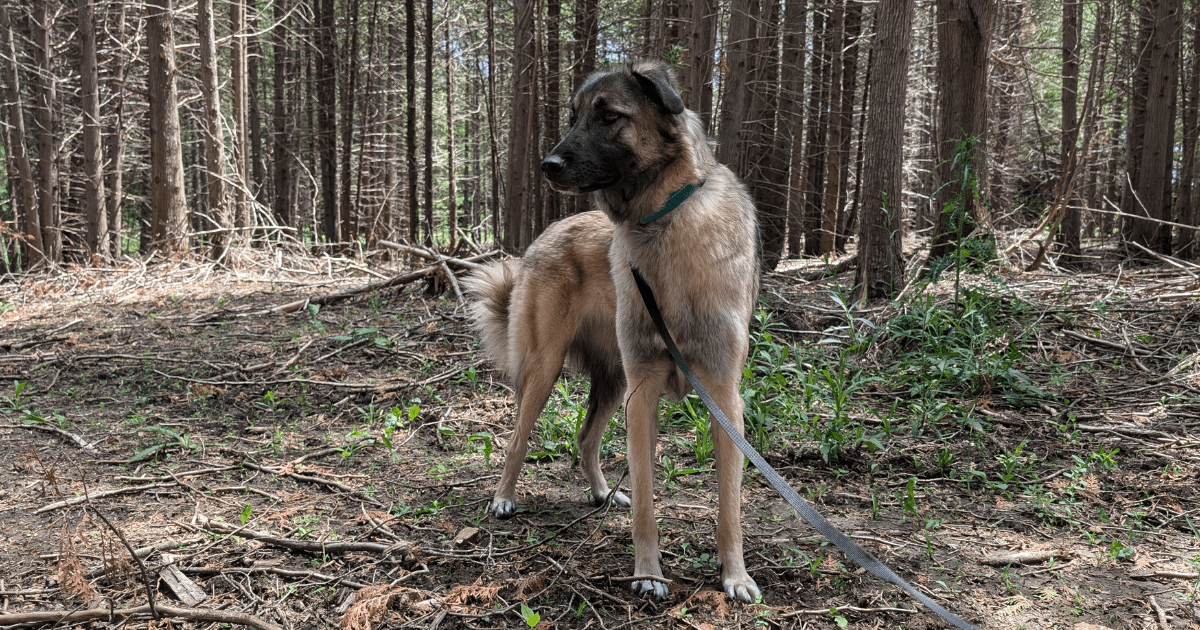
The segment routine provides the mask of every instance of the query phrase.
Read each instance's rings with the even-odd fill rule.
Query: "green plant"
[[[540,614],[534,611],[525,603],[521,603],[520,608],[520,616],[529,628],[534,628],[539,624],[541,619]]]
[[[130,464],[139,462],[161,451],[165,452],[169,450],[191,450],[198,449],[199,445],[193,444],[190,436],[176,431],[168,427],[148,426],[139,430],[151,433],[164,438],[156,443],[141,450],[125,463]]]

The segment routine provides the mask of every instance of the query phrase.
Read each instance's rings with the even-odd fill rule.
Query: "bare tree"
[[[53,47],[51,40],[51,13],[49,9],[50,0],[38,0],[34,3],[31,26],[36,69],[35,121],[38,146],[39,194],[40,215],[45,256],[52,261],[61,262],[63,243],[58,198],[58,135],[56,130],[57,116],[57,102],[54,69],[52,65]]]
[[[86,244],[92,254],[102,260],[108,258],[108,223],[106,214],[101,146],[99,84],[97,61],[97,50],[94,0],[78,0],[78,23],[80,39],[81,108],[83,120],[83,147],[85,190]]]
[[[868,87],[870,98],[864,143],[864,180],[861,186],[864,196],[858,242],[858,265],[854,283],[858,288],[858,299],[892,298],[902,283],[904,267],[901,245],[903,212],[902,189],[904,146],[904,117],[907,104],[908,67],[914,6],[907,0],[880,0],[876,10],[876,30],[871,53],[873,66]]]
[[[416,64],[416,13],[414,0],[405,0],[406,38],[406,89],[405,93],[406,105],[406,152],[407,192],[406,197],[409,234],[409,242],[416,243],[419,239],[420,228],[417,193],[419,171],[417,170],[416,107],[416,97],[417,93],[415,76]],[[489,12],[492,10],[489,2]]]
[[[25,239],[24,255],[29,267],[45,261],[45,249],[39,208],[36,198],[36,186],[26,144],[26,133],[23,102],[21,94],[20,77],[9,6],[0,5],[0,25],[3,47],[2,51],[6,99],[9,105],[9,123],[11,127],[8,147],[18,171],[19,194],[18,201],[24,219]]]
[[[508,163],[506,171],[505,218],[505,228],[503,242],[504,248],[515,253],[521,251],[529,244],[527,240],[531,231],[526,225],[530,218],[527,214],[530,180],[528,170],[535,102],[534,88],[536,67],[534,32],[534,0],[514,0],[513,94]]]
[[[127,59],[120,51],[124,45],[127,3],[118,3],[118,13],[117,22],[112,31],[118,45],[113,47],[112,67],[110,85],[110,111],[113,119],[111,132],[107,139],[108,167],[105,184],[107,196],[107,209],[106,213],[109,224],[108,232],[110,239],[109,252],[114,259],[122,254],[122,231],[124,132],[125,119],[124,112],[124,78]]]
[[[1062,112],[1062,140],[1061,151],[1062,171],[1066,177],[1075,171],[1076,145],[1079,130],[1078,123],[1078,96],[1081,31],[1083,15],[1083,4],[1081,0],[1063,0],[1063,31],[1062,94],[1061,98]],[[1076,263],[1081,252],[1081,214],[1075,196],[1067,196],[1065,214],[1061,228],[1061,236],[1064,246],[1064,255],[1072,258],[1071,262]]]
[[[232,147],[233,162],[237,177],[234,188],[234,221],[237,228],[248,228],[253,222],[247,194],[250,179],[249,175],[247,150],[249,146],[248,137],[248,75],[245,0],[229,0],[231,39],[231,88],[233,125],[235,137]]]
[[[434,225],[433,208],[433,184],[434,180],[433,157],[433,70],[435,62],[435,53],[433,48],[434,4],[433,0],[427,0],[424,6],[425,14],[424,45],[425,52],[424,83],[424,170],[423,191],[424,213],[424,242],[426,246],[432,246]]]
[[[199,0],[197,7],[197,24],[200,46],[201,89],[204,101],[203,117],[208,198],[208,212],[214,224],[210,241],[210,257],[215,261],[221,261],[226,257],[232,233],[228,230],[233,227],[225,185],[225,162],[223,132],[221,122],[219,84],[217,73],[217,58],[213,5],[213,0]]]
[[[938,60],[938,113],[937,136],[939,189],[934,201],[938,214],[934,239],[929,252],[929,261],[945,256],[983,220],[979,194],[986,189],[986,165],[983,152],[988,131],[987,82],[990,47],[998,0],[937,0]]]
[[[281,225],[296,227],[296,212],[292,189],[291,123],[292,115],[289,109],[289,94],[287,88],[288,77],[291,72],[291,57],[288,49],[287,32],[287,24],[283,23],[288,9],[286,0],[275,0],[273,4],[274,10],[273,16],[277,23],[272,34],[272,48],[274,71],[273,82],[274,92],[273,115],[274,139],[274,191],[273,208],[276,219]]]
[[[318,104],[317,111],[317,148],[321,169],[321,206],[323,214],[322,222],[326,241],[331,244],[340,242],[336,185],[337,181],[336,160],[336,84],[335,14],[333,0],[317,0],[318,21],[316,31],[316,88]]]
[[[184,184],[181,139],[176,82],[175,46],[171,0],[147,0],[146,4],[149,75],[148,83],[150,135],[152,239],[151,247],[169,256],[181,256],[187,253],[189,244],[186,202],[184,196]]]

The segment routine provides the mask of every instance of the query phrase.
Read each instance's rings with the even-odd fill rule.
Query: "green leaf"
[[[239,517],[242,524],[244,525],[248,522],[251,517],[252,513],[252,504],[246,504],[241,512]]]
[[[128,464],[140,461],[150,456],[150,455],[169,445],[164,443],[154,445],[142,450],[126,462]]]

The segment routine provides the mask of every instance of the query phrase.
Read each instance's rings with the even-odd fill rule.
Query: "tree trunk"
[[[867,88],[870,98],[865,137],[862,217],[858,237],[858,265],[854,283],[858,288],[858,299],[892,298],[903,283],[904,263],[901,246],[903,210],[902,189],[904,146],[904,121],[907,102],[908,66],[914,6],[907,0],[880,0],[876,13],[876,32],[871,52],[872,64]]]
[[[729,42],[726,48],[725,57],[728,68],[724,82],[719,118],[717,158],[736,173],[745,174],[743,142],[744,136],[743,123],[747,118],[747,113],[750,102],[750,75],[754,61],[751,57],[751,46],[756,35],[756,18],[758,14],[758,0],[732,0],[729,27]]]
[[[58,139],[55,127],[57,122],[56,110],[57,106],[56,89],[52,63],[53,49],[50,36],[52,28],[49,0],[38,0],[34,5],[31,23],[37,73],[35,99],[35,124],[37,128],[39,173],[39,203],[44,251],[47,258],[55,262],[62,262],[62,227],[59,214],[58,193]]]
[[[533,90],[536,70],[534,31],[534,12],[535,0],[514,0],[513,96],[508,161],[506,170],[505,219],[504,247],[508,252],[519,253],[529,244],[522,239],[529,236],[530,230],[524,225],[529,221],[528,207],[530,180],[528,169],[533,118],[534,98]]]
[[[757,206],[762,246],[762,265],[764,270],[774,270],[782,255],[786,232],[787,190],[790,138],[781,122],[777,128],[777,113],[780,107],[779,87],[780,53],[779,47],[781,8],[779,0],[766,0],[756,20],[760,24],[754,47],[751,93],[747,130],[751,139],[740,148],[747,168],[744,172]]]
[[[151,247],[171,257],[182,256],[188,252],[187,211],[185,198],[180,125],[175,77],[177,72],[171,0],[148,0],[146,4],[147,20],[147,45],[149,57],[148,93],[149,97],[150,149],[152,237]]]
[[[205,143],[205,160],[207,175],[208,209],[213,225],[204,227],[215,230],[210,237],[210,258],[215,261],[223,261],[226,257],[232,234],[229,230],[233,225],[227,197],[225,181],[225,164],[223,130],[221,124],[219,82],[217,71],[218,58],[216,44],[213,8],[213,0],[199,0],[197,8],[197,29],[199,34],[201,86],[204,103],[203,116]]]
[[[825,169],[828,91],[829,52],[831,35],[822,6],[827,6],[827,2],[814,7],[812,36],[814,49],[811,64],[811,81],[806,139],[804,188],[805,204],[802,226],[804,238],[804,256],[817,256],[820,251],[820,231],[824,197],[823,190]]]
[[[291,117],[289,110],[289,95],[287,91],[287,78],[291,71],[290,54],[288,50],[287,34],[289,25],[283,21],[288,9],[286,0],[275,0],[273,17],[277,24],[272,31],[272,45],[274,72],[273,82],[274,90],[273,116],[274,136],[273,140],[274,168],[274,189],[273,208],[277,223],[284,226],[297,227],[296,209],[292,192]]]
[[[717,11],[716,0],[697,0],[687,3],[691,12],[691,27],[689,43],[689,66],[687,76],[685,101],[689,107],[699,115],[706,128],[710,130],[712,121],[713,93],[712,85],[714,68],[713,54],[716,45],[717,25]],[[792,5],[788,4],[789,12]]]
[[[406,106],[406,162],[407,190],[406,197],[409,241],[414,244],[419,241],[420,227],[418,199],[418,179],[416,121],[417,117],[416,100],[417,91],[415,78],[416,66],[416,12],[414,0],[405,0],[406,38],[406,88],[405,92]],[[491,11],[491,1],[487,10]]]
[[[945,256],[982,221],[979,194],[987,189],[984,153],[987,137],[987,78],[991,36],[997,8],[997,0],[937,0],[938,46],[938,175],[940,187],[935,198],[937,217],[934,240],[929,253],[929,261]]]
[[[248,153],[249,148],[247,115],[248,105],[247,85],[248,81],[246,25],[246,0],[230,0],[231,42],[231,78],[233,130],[235,135],[232,150],[236,180],[234,188],[234,221],[237,228],[245,228],[250,226],[253,220],[247,194],[249,184]],[[249,233],[237,233],[237,238],[248,238]]]
[[[246,0],[249,12],[248,19],[247,47],[248,99],[248,129],[250,144],[250,163],[251,177],[250,198],[257,202],[265,203],[264,189],[266,184],[262,136],[262,118],[260,98],[260,82],[259,61],[262,55],[260,38],[257,32],[259,27],[257,0]]]
[[[805,0],[795,0],[786,4],[785,31],[783,41],[782,80],[780,102],[780,128],[790,140],[790,172],[788,176],[787,253],[791,257],[799,256],[803,226],[804,199],[803,190],[803,99],[807,8]]]
[[[562,99],[560,75],[560,34],[561,0],[547,0],[546,39],[546,85],[545,96],[543,149],[541,155],[547,155],[560,140],[560,103]],[[544,212],[544,224],[549,225],[562,217],[562,195],[551,191],[545,195]]]
[[[1193,14],[1196,21],[1193,32],[1192,61],[1185,90],[1185,100],[1183,116],[1183,157],[1180,175],[1179,190],[1174,221],[1186,225],[1197,225],[1196,204],[1194,198],[1195,157],[1198,137],[1200,133],[1200,75],[1200,11],[1193,9]],[[1190,258],[1196,255],[1196,230],[1181,229],[1176,255],[1181,258]]]
[[[1063,177],[1070,177],[1074,173],[1077,156],[1076,144],[1079,132],[1078,109],[1078,91],[1080,60],[1080,47],[1083,7],[1082,0],[1063,0],[1063,51],[1062,74],[1062,132],[1061,159]],[[1076,195],[1072,195],[1063,200],[1066,206],[1061,229],[1061,238],[1064,246],[1063,254],[1071,264],[1078,264],[1081,251],[1081,216]]]
[[[342,123],[340,200],[341,238],[346,254],[354,252],[357,244],[358,236],[351,191],[353,180],[351,172],[354,131],[354,111],[358,100],[357,87],[357,76],[359,72],[359,45],[358,41],[359,29],[358,19],[360,8],[358,0],[349,0],[346,46],[343,52],[345,56],[346,71],[343,76],[342,109]]]
[[[581,87],[586,77],[595,71],[598,42],[598,0],[576,0],[574,10],[573,39],[573,62],[572,90],[576,91]],[[590,195],[573,195],[565,200],[567,206],[566,211],[572,214],[589,210]],[[701,3],[709,2],[713,0],[697,0]]]
[[[1132,216],[1126,218],[1125,238],[1162,253],[1171,252],[1171,230],[1169,226],[1134,218],[1140,215],[1170,221],[1171,201],[1164,184],[1171,176],[1170,167],[1174,142],[1174,120],[1170,113],[1177,80],[1179,64],[1179,49],[1182,5],[1180,0],[1157,0],[1150,4],[1152,27],[1145,55],[1148,59],[1148,73],[1145,102],[1145,126],[1137,176],[1134,180],[1136,200]]]
[[[428,0],[424,6],[425,18],[424,41],[425,54],[424,81],[424,175],[423,187],[424,217],[424,244],[428,247],[432,247],[434,226],[433,209],[433,185],[434,179],[433,156],[433,71],[435,60],[433,45],[434,0]]]
[[[107,206],[106,215],[109,223],[108,232],[110,240],[109,251],[113,259],[122,255],[122,229],[124,133],[124,81],[126,60],[121,51],[125,44],[125,28],[127,3],[118,3],[118,16],[113,35],[117,44],[113,49],[110,108],[112,115],[114,128],[107,138],[107,151],[109,164],[105,185],[107,196]]]
[[[13,28],[9,13],[10,7],[0,5],[0,25],[3,47],[2,51],[6,99],[9,105],[10,143],[7,148],[18,171],[19,193],[17,200],[24,219],[24,257],[29,268],[46,261],[39,208],[36,198],[36,186],[26,144],[26,132],[20,82],[20,74],[15,46]]]
[[[81,109],[83,121],[83,160],[85,187],[84,201],[87,226],[86,243],[91,254],[102,262],[109,257],[108,223],[106,213],[102,164],[96,33],[94,0],[79,0],[78,10],[80,50],[81,94]]]
[[[847,0],[845,11],[845,39],[841,90],[842,100],[840,111],[841,142],[837,149],[842,165],[839,175],[839,198],[837,204],[839,211],[834,247],[834,252],[845,253],[847,241],[854,228],[855,214],[848,210],[850,196],[849,175],[853,163],[856,167],[858,162],[851,160],[852,140],[854,124],[854,107],[858,85],[858,60],[860,48],[859,42],[862,28],[863,3],[858,0]]]
[[[449,242],[447,251],[454,252],[457,244],[457,226],[458,226],[455,172],[456,165],[454,148],[455,140],[454,101],[454,62],[451,47],[450,14],[447,8],[446,22],[447,30],[445,45],[446,79],[447,155],[447,170],[448,198],[447,202],[448,218],[447,222]]]
[[[488,0],[486,11],[486,31],[488,63],[488,93],[487,98],[490,152],[491,212],[491,223],[493,243],[501,243],[500,223],[501,205],[499,167],[497,86],[496,88],[496,60],[494,3]]]
[[[841,174],[844,164],[841,149],[845,118],[842,108],[843,104],[842,92],[844,60],[846,44],[845,14],[845,0],[834,0],[829,23],[826,30],[832,46],[828,50],[830,68],[828,78],[828,125],[825,165],[826,171],[818,255],[834,254],[837,227],[839,222],[841,192],[840,188]]]
[[[321,202],[324,234],[327,244],[339,243],[341,239],[337,199],[336,108],[336,96],[337,78],[336,73],[335,22],[334,0],[317,0],[318,8],[316,35],[316,88],[318,103],[316,136],[321,172]]]

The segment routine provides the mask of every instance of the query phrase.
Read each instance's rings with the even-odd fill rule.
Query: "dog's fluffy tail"
[[[520,260],[507,260],[486,265],[476,271],[463,281],[464,288],[473,300],[470,309],[471,325],[478,335],[485,353],[501,371],[511,376],[509,337],[508,329],[511,297],[518,276]]]

